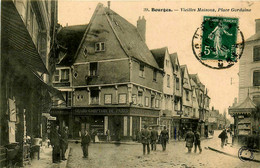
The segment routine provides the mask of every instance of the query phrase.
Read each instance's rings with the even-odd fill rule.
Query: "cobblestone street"
[[[227,156],[204,148],[209,146],[213,147],[220,148],[220,139],[216,136],[220,133],[216,131],[213,139],[202,140],[202,147],[203,149],[202,154],[195,153],[187,154],[187,150],[184,142],[171,142],[167,146],[166,152],[162,152],[161,144],[157,146],[157,151],[152,151],[150,155],[142,155],[142,144],[131,145],[99,144],[91,144],[89,148],[89,159],[83,159],[80,144],[71,143],[72,148],[70,157],[68,163],[68,168],[81,167],[199,167],[216,168],[214,167],[242,168],[247,167],[256,168],[260,167],[260,163],[248,162],[242,162],[236,157]]]

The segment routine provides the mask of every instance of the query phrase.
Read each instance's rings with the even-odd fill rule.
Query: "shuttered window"
[[[260,45],[258,46],[254,46],[253,51],[253,61],[260,61]]]
[[[260,86],[260,70],[257,70],[253,72],[253,86]]]

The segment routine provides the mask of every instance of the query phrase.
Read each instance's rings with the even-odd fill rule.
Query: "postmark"
[[[245,162],[243,161],[250,161],[254,160],[254,154],[253,150],[245,146],[242,146],[238,151],[238,157],[241,161]]]
[[[202,24],[195,32],[192,39],[192,46],[193,52],[197,59],[204,65],[211,68],[216,69],[221,69],[228,68],[232,66],[239,60],[243,53],[244,45],[244,39],[243,34],[240,30],[238,25],[239,19],[237,18],[218,17],[208,16],[204,16]]]

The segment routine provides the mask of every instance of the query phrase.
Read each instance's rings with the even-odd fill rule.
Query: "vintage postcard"
[[[1,5],[1,67],[0,156],[0,167],[14,167],[43,168],[56,167],[79,168],[89,167],[98,168],[109,167],[122,168],[145,167],[202,168],[233,168],[260,167],[260,1],[129,1],[45,0],[2,0]]]

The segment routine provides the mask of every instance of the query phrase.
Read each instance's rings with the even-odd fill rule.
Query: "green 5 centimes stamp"
[[[237,36],[238,18],[230,18],[218,17],[204,16],[203,21],[203,27],[202,48],[202,53],[201,55],[203,60],[227,60],[236,61],[236,48],[234,47],[237,41]]]
[[[228,68],[234,65],[242,55],[244,47],[244,38],[242,33],[239,28],[239,19],[237,18],[224,17],[204,16],[203,21],[200,27],[196,30],[192,39],[192,46],[193,52],[198,60],[204,65],[211,68],[216,69],[221,69]]]

